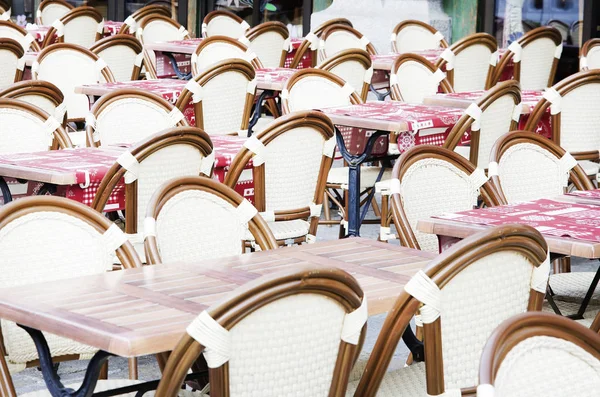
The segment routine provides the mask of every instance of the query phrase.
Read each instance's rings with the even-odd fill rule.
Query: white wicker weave
[[[286,43],[289,45],[288,39],[275,31],[265,31],[265,32],[257,36],[250,41],[249,47],[257,56],[265,68],[276,67],[282,67],[281,63],[282,53]]]
[[[42,24],[46,26],[50,26],[57,20],[58,20],[68,13],[71,9],[59,3],[53,3],[45,6],[39,11],[37,16]]]
[[[113,73],[115,80],[121,82],[126,81],[130,81],[136,64],[141,65],[141,55],[136,53],[130,46],[122,44],[113,44],[113,45],[95,53],[106,62]]]
[[[307,110],[320,108],[345,106],[351,104],[350,95],[343,90],[339,85],[334,82],[323,77],[315,76],[308,76],[296,82],[288,93],[288,105],[291,111]]]
[[[398,53],[406,53],[423,50],[440,48],[441,41],[439,37],[424,27],[414,24],[406,26],[397,33],[395,39],[396,47]]]
[[[435,94],[438,90],[439,82],[434,73],[424,65],[415,61],[408,61],[401,64],[395,73],[390,76],[390,84],[397,84],[404,102],[411,103],[422,103],[424,98]]]
[[[352,86],[359,97],[362,97],[362,92],[363,86],[368,78],[369,82],[372,74],[372,69],[367,69],[363,63],[355,60],[349,59],[349,60],[342,62],[331,68],[327,69],[327,70],[341,78]]]
[[[0,109],[0,153],[4,154],[9,153],[19,153],[43,151],[48,150],[51,145],[51,137],[49,129],[44,120],[37,116],[26,111],[6,107]]]
[[[586,59],[587,66],[590,70],[593,69],[600,69],[600,46],[595,46],[589,49]]]
[[[454,59],[454,68],[453,87],[456,92],[466,92],[486,89],[486,81],[490,68],[490,59],[493,53],[488,46],[480,43],[475,43],[457,53]]]
[[[0,89],[3,89],[14,83],[16,75],[18,69],[23,70],[24,64],[13,51],[9,50],[5,47],[4,48],[0,47]]]
[[[223,41],[214,41],[207,45],[203,46],[201,51],[194,58],[199,71],[202,71],[217,63],[226,59],[237,58],[247,60],[249,61],[247,53],[239,47]]]
[[[600,134],[598,128],[600,124],[600,83],[586,83],[570,91],[563,96],[560,106],[561,107],[560,138],[560,144],[567,152],[592,151],[596,151],[600,146]]]
[[[557,47],[553,40],[542,37],[531,42],[522,48],[520,80],[522,90],[542,90],[548,87],[548,82]]]
[[[64,42],[80,45],[86,48],[90,47],[95,43],[98,30],[103,26],[103,22],[100,23],[95,19],[88,15],[80,15],[64,23]]]
[[[426,386],[426,381],[425,366],[424,362],[417,362],[399,370],[387,373],[377,391],[377,397],[427,397]],[[360,380],[350,381],[346,394],[347,397],[353,397]]]
[[[56,115],[57,109],[55,102],[51,100],[44,96],[37,94],[26,94],[24,95],[19,95],[17,99],[21,101],[29,103],[36,106],[51,115]],[[57,118],[59,122],[63,121]]]
[[[14,27],[9,24],[2,24],[0,27],[0,38],[9,38],[15,40],[20,43],[23,48],[26,52],[30,50],[30,46],[34,39],[30,34],[26,35],[24,35],[15,25]]]
[[[489,158],[492,147],[498,138],[510,131],[510,126],[513,120],[513,116],[516,106],[513,96],[508,94],[498,98],[483,111],[481,115],[480,130],[480,135],[478,153],[478,161],[476,166],[483,169],[487,168],[489,163]]]
[[[181,40],[184,38],[181,30],[177,26],[159,19],[151,21],[142,28],[144,29],[138,28],[136,31],[136,37],[143,43],[149,43],[165,41],[172,41]]]
[[[324,60],[342,51],[355,48],[363,50],[367,49],[368,40],[363,37],[362,39],[352,32],[345,30],[338,30],[331,33],[325,38],[321,40],[319,51],[319,59]]]
[[[219,15],[212,18],[208,24],[204,28],[203,26],[203,31],[206,37],[209,37],[217,35],[221,35],[236,39],[244,35],[244,33],[248,30],[249,26],[248,24],[240,23],[234,19],[230,18],[225,15]]]

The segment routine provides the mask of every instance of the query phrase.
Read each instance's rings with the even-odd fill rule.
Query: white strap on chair
[[[495,389],[493,385],[487,384],[481,384],[477,386],[477,391],[476,389],[477,395],[479,397],[494,397],[495,395]]]
[[[569,171],[577,165],[577,160],[567,151],[561,158],[558,162],[558,170],[559,174],[558,176],[561,182],[564,187],[568,186],[569,178]]]
[[[345,315],[341,335],[341,339],[347,343],[354,345],[358,344],[362,330],[368,318],[367,298],[364,295],[361,304],[357,309]]]
[[[28,33],[20,39],[20,43],[25,52],[27,52],[28,51],[31,44],[35,39],[30,33]]]
[[[0,15],[0,21],[8,21],[10,19],[11,15],[11,9],[9,8],[8,10],[1,14]]]
[[[497,176],[499,175],[499,166],[497,162],[490,162],[488,166],[488,177]]]
[[[189,32],[182,26],[180,26],[178,30],[178,34],[179,34],[182,40],[186,38],[189,34]]]
[[[144,227],[143,233],[144,241],[147,237],[151,236],[156,237],[156,222],[155,218],[151,217],[146,217],[144,220],[143,228]]]
[[[347,82],[346,82],[342,88],[342,91],[343,95],[347,96],[351,96],[355,91],[354,87],[352,87],[352,85]]]
[[[560,59],[562,54],[563,48],[563,44],[561,43],[556,47],[554,55],[555,58]]]
[[[257,58],[257,56],[255,52],[254,52],[249,48],[248,48],[245,53],[243,57],[247,62],[252,63],[253,60]]]
[[[253,162],[253,166],[256,167],[262,165],[265,161],[265,156],[264,158],[266,148],[262,142],[254,136],[252,136],[246,140],[243,145],[245,147],[253,153],[254,153]]]
[[[523,107],[523,103],[522,102],[520,103],[515,105],[515,108],[513,109],[512,120],[516,122],[518,122],[520,119],[522,112]]]
[[[97,33],[99,34],[103,34],[104,32],[104,26],[105,22],[103,18],[100,23],[98,23],[97,29]]]
[[[366,48],[370,43],[370,41],[366,36],[362,36],[359,41],[360,45]]]
[[[245,45],[245,46],[250,47],[251,42],[250,41],[243,33],[238,39],[238,41]]]
[[[469,180],[473,191],[476,191],[487,182],[488,178],[485,174],[484,170],[480,168],[476,168],[473,173],[469,176]]]
[[[263,218],[265,222],[275,222],[275,215],[274,211],[263,211],[265,212],[260,212],[261,217]]]
[[[319,50],[324,51],[326,44],[325,40],[323,39],[322,38],[319,42]]]
[[[126,170],[124,177],[125,183],[128,184],[133,183],[138,178],[139,174],[139,167],[140,165],[138,161],[130,152],[126,151],[119,156],[116,161]]]
[[[144,31],[142,27],[140,26],[141,27],[137,27],[136,32],[136,37],[141,40],[143,39],[143,31]]]
[[[198,54],[194,52],[193,54],[192,52],[191,59],[191,63],[193,64],[197,63],[198,58]]]
[[[391,75],[390,73],[390,84],[391,86],[399,84],[398,83],[398,78],[396,73],[392,73]]]
[[[447,77],[445,71],[444,73],[441,69],[437,69],[432,75],[435,83],[438,84],[440,83]]]
[[[37,74],[39,70],[40,65],[38,61],[36,59],[32,64],[32,75],[37,75]]]
[[[288,38],[284,40],[284,41],[282,49],[287,52],[292,52],[293,50],[293,46],[292,46],[290,38],[288,36]]]
[[[585,56],[581,56],[580,59],[580,69],[588,68],[589,66],[587,58]]]
[[[372,80],[372,78],[374,71],[372,65],[370,68],[365,71],[364,82],[368,84],[370,84]]]
[[[105,245],[110,252],[114,252],[120,247],[128,240],[125,234],[117,225],[113,223],[102,235],[102,239]],[[112,270],[112,263],[111,268]]]
[[[241,130],[237,130],[237,134],[240,138],[241,137],[247,138],[248,136],[248,130],[246,129],[239,129]]]
[[[57,37],[61,37],[64,36],[64,26],[63,22],[59,19],[58,19],[54,21],[51,26],[56,29],[56,35]]]
[[[542,97],[551,103],[551,115],[557,114],[561,112],[562,102],[562,96],[552,87],[548,87],[544,92]]]
[[[144,55],[143,51],[139,53],[138,53],[135,58],[134,63],[135,66],[140,67],[142,66],[142,62],[143,62]]]
[[[63,102],[56,107],[54,112],[54,116],[58,121],[62,121],[63,120],[67,110],[66,104]]]
[[[497,50],[490,55],[490,65],[495,67],[497,64],[499,57],[499,53]]]
[[[209,368],[217,368],[228,362],[231,356],[230,347],[231,349],[231,337],[229,332],[212,318],[205,310],[200,315],[193,320],[186,330],[189,335],[198,342],[205,347],[204,354],[207,364]]]
[[[380,231],[379,235],[380,241],[385,241],[394,240],[398,237],[396,235],[391,233],[391,227],[386,227],[380,226]]]
[[[169,113],[168,116],[167,116],[173,126],[174,126],[184,119],[184,115],[183,114],[178,108],[174,107]]]
[[[186,83],[185,88],[186,89],[192,93],[192,102],[195,103],[201,102],[203,98],[203,88],[196,80],[192,79],[193,80],[190,80]]]
[[[475,103],[471,103],[467,109],[466,108],[465,113],[473,119],[473,121],[471,126],[471,130],[474,131],[479,131],[480,129],[481,123],[482,109]]]
[[[96,128],[97,123],[97,119],[95,117],[92,113],[88,113],[85,117],[85,122],[87,127],[88,126],[95,130]]]
[[[402,193],[402,189],[400,181],[398,178],[392,178],[389,183],[389,188],[390,194],[400,194]]]
[[[207,176],[210,176],[212,172],[215,161],[215,154],[214,149],[211,153],[202,159],[200,172]]]
[[[423,305],[420,310],[422,322],[425,324],[433,323],[440,315],[442,304],[442,297],[441,291],[437,285],[421,270],[416,275],[411,278],[404,288],[406,292],[418,300],[423,303]]]
[[[538,267],[534,267],[532,274],[531,283],[531,288],[537,291],[542,293],[546,293],[548,281],[550,270],[550,252],[548,252],[546,258]]]
[[[23,71],[25,67],[25,55],[17,60],[17,69],[21,71]]]
[[[46,134],[48,138],[48,146],[51,146],[53,142],[54,138],[54,133],[61,125],[61,123],[56,120],[53,116],[49,116],[44,123],[44,129]]]
[[[434,35],[434,38],[440,42],[443,40],[444,40],[444,36],[441,32],[437,31],[436,31]]]
[[[322,204],[317,204],[313,202],[311,202],[309,206],[310,208],[310,217],[320,217],[322,210]]]
[[[240,24],[241,29],[244,31],[248,30],[250,27],[250,25],[244,20],[242,20],[242,22]]]
[[[280,93],[280,98],[283,99],[288,99],[289,97],[289,92],[287,88],[284,88]]]
[[[327,156],[325,157],[333,158],[335,150],[336,144],[336,140],[335,135],[324,142],[323,151],[323,155]]]
[[[316,236],[309,233],[309,234],[306,235],[306,243],[309,244],[314,244],[317,240]]]
[[[243,199],[242,201],[236,209],[236,212],[243,225],[244,224],[247,224],[258,212],[256,208],[246,199]]]
[[[447,62],[446,67],[446,71],[452,70],[454,68],[454,64],[456,55],[455,54],[450,48],[447,48],[441,53],[440,58],[444,59]]]
[[[254,80],[249,81],[247,87],[247,92],[250,94],[254,95],[256,91],[257,83],[256,79],[252,79]]]
[[[392,43],[396,41],[397,39],[397,34],[394,32],[393,32],[390,37],[390,40]]]
[[[202,23],[201,30],[202,36],[206,37],[207,33],[207,25],[206,23]]]
[[[310,47],[309,45],[310,50],[315,51],[319,48],[319,44],[320,40],[313,32],[310,32],[306,35],[305,40],[308,40],[306,41],[310,42]]]
[[[99,81],[101,80],[102,71],[106,68],[108,67],[108,66],[105,61],[101,58],[98,58],[95,62],[94,66],[96,71],[97,77],[96,79]]]
[[[508,50],[509,50],[514,54],[513,57],[513,62],[516,63],[520,62],[521,60],[522,51],[522,47],[519,42],[515,41],[514,41],[508,46]]]
[[[129,32],[133,34],[134,33],[135,33],[137,27],[137,23],[133,17],[131,16],[130,16],[125,19],[124,24],[127,24],[125,25],[129,26]]]

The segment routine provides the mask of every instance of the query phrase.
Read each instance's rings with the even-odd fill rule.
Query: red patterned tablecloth
[[[256,70],[256,76],[257,88],[262,89],[275,89],[272,87],[281,86],[279,88],[283,88],[283,86],[291,77],[294,74],[298,71],[298,69],[280,68],[263,68]]]
[[[598,202],[600,205],[600,189],[593,189],[595,190],[581,191],[573,191],[566,194],[569,196],[582,197],[582,198],[599,200]]]
[[[40,25],[34,25],[30,24],[26,26],[26,30],[32,35],[37,42],[41,45],[45,39],[46,35],[50,28],[50,26]],[[117,34],[124,22],[114,21],[104,21],[104,37],[112,36]]]
[[[561,202],[548,199],[542,199],[534,201],[467,211],[433,217],[460,222],[490,226],[495,226],[514,223],[526,224],[535,228],[541,233],[549,236],[564,237],[595,242],[600,242],[600,206]]]

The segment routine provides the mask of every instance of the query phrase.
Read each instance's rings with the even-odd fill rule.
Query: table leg
[[[164,52],[165,55],[169,60],[176,74],[178,79],[186,80],[190,80],[192,77],[192,73],[185,73],[181,72],[177,64],[177,62],[173,54],[169,52]]]
[[[8,185],[3,177],[0,177],[0,190],[2,194],[3,199],[3,203],[6,204],[12,201],[12,196]]]
[[[373,85],[374,84],[370,84],[369,88],[372,93],[376,96],[379,101],[385,101],[385,98],[391,94],[391,89],[386,91],[382,92],[377,91]]]
[[[252,136],[254,126],[256,125],[261,115],[262,111],[262,104],[266,97],[274,94],[273,90],[263,90],[257,99],[255,105],[254,112],[248,126],[248,137]]]
[[[599,266],[588,290],[577,313],[568,317],[575,319],[582,319],[586,309],[591,299],[600,280],[600,266]]]

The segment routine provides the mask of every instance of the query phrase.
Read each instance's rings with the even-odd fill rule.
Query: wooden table
[[[465,109],[484,95],[487,92],[482,90],[481,91],[477,91],[445,94],[441,93],[425,97],[423,101],[424,104],[434,106],[441,106]],[[533,109],[542,98],[543,96],[543,91],[529,90],[525,90],[521,92],[522,100],[521,114],[526,115],[530,114]]]

